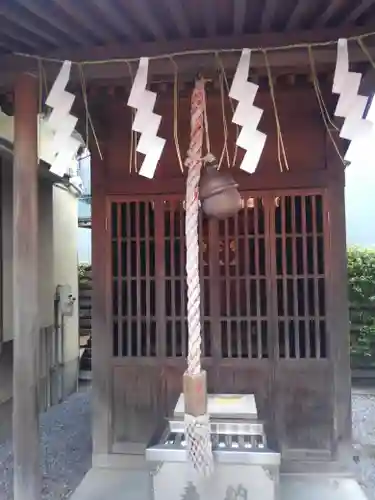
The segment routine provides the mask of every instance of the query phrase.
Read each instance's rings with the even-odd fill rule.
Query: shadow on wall
[[[0,444],[11,436],[12,418],[12,384],[13,362],[13,342],[7,342],[2,345],[2,351],[0,357]]]

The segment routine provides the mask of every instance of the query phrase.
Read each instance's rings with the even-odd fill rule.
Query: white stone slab
[[[129,470],[122,468],[109,469],[105,468],[95,468],[90,470],[79,487],[70,498],[74,500],[153,500],[152,495],[151,477],[147,470]],[[366,496],[356,480],[350,477],[338,477],[321,474],[280,474],[280,500],[367,500]],[[168,475],[166,479],[167,485],[163,500],[169,500],[169,491],[175,492],[177,476],[172,478]],[[255,496],[255,491],[250,490],[247,500],[265,500],[265,495]],[[214,500],[225,500],[225,495],[223,499],[219,497]],[[164,479],[160,476],[157,484]],[[181,500],[178,496],[172,500]],[[187,485],[182,493],[186,493]],[[258,479],[255,484],[260,484]]]
[[[325,475],[302,474],[300,475],[281,475],[280,484],[280,500],[368,500],[365,494],[356,480],[350,477],[337,477]]]
[[[253,394],[216,394],[214,395],[208,395],[208,412],[211,417],[222,418],[231,418],[251,420],[257,419],[257,410],[255,398]],[[181,394],[176,405],[174,412],[174,416],[181,419],[184,415],[184,410],[185,406],[184,401],[184,395]]]

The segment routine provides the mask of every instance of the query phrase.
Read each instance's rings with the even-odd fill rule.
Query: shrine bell
[[[238,185],[228,171],[219,171],[218,167],[218,163],[216,159],[213,155],[209,154],[204,160],[199,187],[199,196],[204,213],[209,217],[214,217],[220,219],[224,219],[235,216],[242,207],[242,202],[240,194],[238,190]]]

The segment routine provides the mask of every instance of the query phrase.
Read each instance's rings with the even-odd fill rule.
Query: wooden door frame
[[[3,158],[4,157],[0,156],[0,293],[0,356],[1,354],[3,341],[4,339],[4,330],[3,309],[4,305],[3,296],[4,292],[3,287],[3,270],[4,266],[3,259],[3,242],[4,238],[3,231],[3,193],[2,193],[4,178],[3,180],[4,163]]]

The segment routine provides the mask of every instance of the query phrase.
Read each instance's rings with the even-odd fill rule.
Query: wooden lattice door
[[[326,287],[324,253],[324,215],[323,198],[321,194],[303,196],[297,195],[278,197],[275,206],[274,216],[275,228],[276,291],[277,307],[278,329],[277,356],[281,359],[322,359],[327,358],[326,317]]]
[[[320,373],[325,373],[328,350],[326,334],[323,200],[322,194],[289,194],[271,193],[243,194],[243,208],[236,217],[225,221],[207,220],[202,213],[199,220],[200,252],[202,343],[203,364],[208,370],[209,391],[218,392],[255,392],[261,417],[272,424],[276,415],[275,388],[288,369],[294,370],[297,380],[299,369],[295,362],[301,360],[323,362]],[[112,311],[115,409],[115,434],[122,438],[143,434],[145,427],[151,431],[156,415],[162,416],[171,410],[181,389],[181,376],[186,366],[187,344],[184,203],[181,197],[175,196],[166,200],[159,198],[144,201],[116,200],[111,203],[112,251]],[[134,410],[133,426],[126,425],[124,415]],[[282,404],[285,408],[288,394]]]

